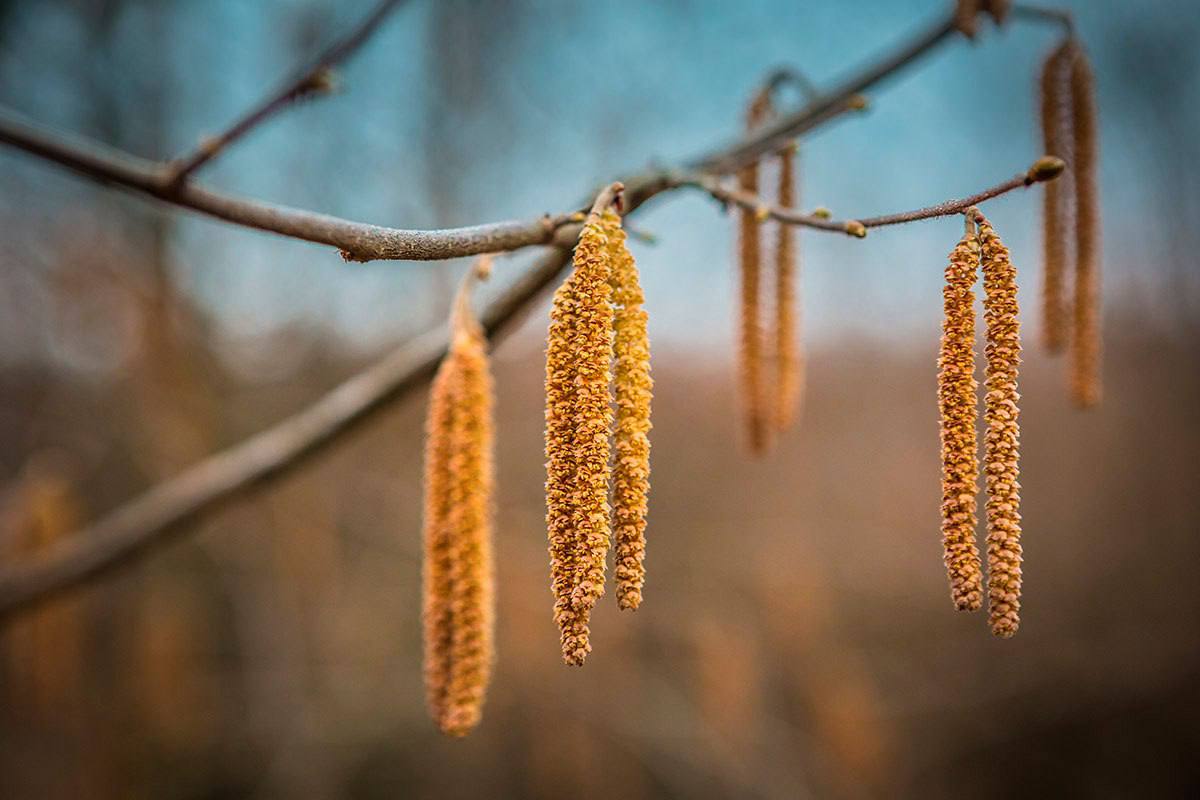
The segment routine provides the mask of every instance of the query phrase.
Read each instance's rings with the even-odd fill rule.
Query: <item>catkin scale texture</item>
[[[599,215],[588,217],[575,250],[572,272],[555,298],[547,351],[547,476],[548,528],[551,542],[552,586],[556,598],[555,615],[561,629],[564,662],[580,666],[590,650],[588,623],[591,610],[604,591],[605,561],[610,544],[610,510],[608,499],[610,472],[611,395],[613,331],[608,238]]]
[[[635,262],[626,245],[626,237],[617,215],[610,211],[602,218],[609,236],[614,312],[614,376],[616,409],[613,479],[613,521],[615,545],[614,569],[619,608],[636,610],[641,603],[645,574],[645,535],[650,467],[650,413],[653,383],[650,373],[650,354],[644,298]]]
[[[429,708],[440,729],[451,736],[465,736],[479,721],[493,661],[494,604],[491,507],[493,492],[493,390],[484,337],[473,321],[455,332],[451,347],[434,380],[427,424],[425,518],[424,614],[426,691]]]
[[[1099,211],[1096,174],[1098,151],[1094,78],[1090,64],[1082,49],[1076,45],[1072,49],[1070,73],[1070,92],[1074,134],[1073,139],[1076,233],[1075,247],[1076,262],[1071,353],[1070,395],[1076,406],[1084,409],[1098,405],[1101,396],[1100,367],[1099,294]]]
[[[797,287],[799,279],[794,226],[784,223],[777,225],[775,291],[775,355],[776,375],[774,420],[776,428],[781,431],[790,428],[799,413],[804,387],[804,361],[797,341],[798,329]],[[789,147],[780,152],[778,202],[781,207],[792,208],[797,204],[795,175],[797,155],[794,148]]]
[[[994,635],[1007,638],[1015,634],[1019,625],[1020,596],[1022,583],[1021,562],[1022,558],[1019,483],[1019,416],[1017,382],[1020,351],[1016,273],[1007,249],[986,220],[980,219],[986,334],[985,454],[988,572],[989,622]]]
[[[1043,190],[1043,268],[1042,301],[1042,340],[1047,352],[1058,353],[1064,349],[1067,341],[1067,318],[1065,294],[1067,247],[1068,188],[1065,175],[1057,179],[1045,182]],[[1053,50],[1043,63],[1040,76],[1040,118],[1044,153],[1061,157],[1070,161],[1072,149],[1067,125],[1069,113],[1066,104],[1067,72],[1069,68],[1070,46],[1065,44]]]
[[[738,235],[740,312],[739,327],[739,377],[742,412],[744,416],[746,447],[752,455],[762,455],[768,446],[769,426],[764,379],[764,337],[761,302],[762,282],[761,245],[761,221],[757,212],[751,209],[740,209],[739,214]],[[769,96],[760,93],[751,104],[747,112],[747,129],[752,130],[760,124],[770,112]],[[738,171],[739,189],[757,195],[759,188],[759,164],[755,162]]]
[[[952,252],[945,272],[943,333],[940,346],[938,388],[942,468],[942,532],[945,564],[955,607],[960,610],[976,611],[982,604],[982,576],[976,539],[978,476],[978,450],[976,434],[977,408],[974,349],[975,345],[974,288],[980,261],[979,241],[972,229],[965,235]]]

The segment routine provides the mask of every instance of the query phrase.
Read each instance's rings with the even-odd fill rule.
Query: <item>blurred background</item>
[[[940,555],[936,366],[944,259],[962,231],[957,218],[879,230],[866,239],[801,234],[807,391],[802,421],[761,463],[742,455],[734,394],[732,225],[709,198],[677,192],[654,202],[633,223],[659,243],[633,243],[648,296],[656,382],[647,599],[637,614],[618,614],[610,595],[593,618],[594,653],[580,671],[562,666],[551,612],[542,491],[542,360],[546,300],[493,353],[498,389],[498,661],[482,725],[465,740],[444,739],[425,715],[420,666],[420,480],[424,395],[404,402],[281,482],[208,518],[198,530],[113,578],[5,623],[0,632],[0,797],[431,797],[1184,797],[1200,792],[1200,586],[1198,582],[1199,316],[1200,18],[1190,0],[1048,2],[1071,8],[1096,66],[1101,116],[1105,403],[1083,414],[1066,403],[1065,365],[1037,347],[1040,196],[1016,192],[986,205],[1021,272],[1027,350],[1021,379],[1026,576],[1022,631],[1012,641],[993,640],[982,617],[952,611]],[[331,249],[224,225],[98,187],[13,150],[0,153],[0,553],[14,565],[162,479],[297,410],[395,345],[442,324],[463,263],[346,265]],[[788,63],[827,86],[945,13],[940,0],[746,3],[411,0],[340,72],[340,93],[287,111],[234,147],[201,177],[214,187],[370,222],[416,228],[523,217],[574,207],[590,186],[653,163],[682,160],[737,136],[745,102],[767,70]],[[0,0],[0,102],[32,118],[152,158],[170,158],[225,125],[371,9],[368,0]],[[1058,30],[1020,22],[945,46],[871,95],[871,110],[821,129],[801,145],[803,203],[854,217],[907,209],[967,194],[1023,170],[1039,154],[1034,77]],[[501,258],[488,296],[517,276],[533,254]]]

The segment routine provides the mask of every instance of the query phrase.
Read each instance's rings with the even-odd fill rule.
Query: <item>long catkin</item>
[[[791,427],[798,415],[803,398],[804,380],[804,367],[803,356],[797,342],[798,328],[797,290],[799,279],[794,226],[781,222],[777,227],[775,289],[775,395],[774,422],[777,429],[782,431]],[[795,172],[797,157],[795,147],[788,147],[780,152],[779,168],[778,204],[785,208],[793,208],[797,205]]]
[[[617,598],[620,609],[636,610],[641,603],[645,574],[645,533],[649,486],[650,416],[653,383],[650,373],[650,356],[646,312],[636,264],[626,245],[626,235],[616,214],[609,210],[602,219],[607,230],[614,306],[614,376],[616,405],[615,454],[613,473],[613,533],[615,541],[614,571],[617,584]]]
[[[589,215],[575,250],[572,274],[556,294],[548,339],[546,393],[547,506],[556,622],[560,625],[564,662],[580,666],[590,651],[588,624],[591,610],[604,590],[605,561],[610,543],[610,510],[608,502],[611,412],[610,393],[613,330],[608,239],[599,214]]]
[[[440,729],[448,735],[463,736],[479,722],[491,670],[494,636],[494,602],[491,510],[493,491],[493,388],[484,335],[465,304],[469,277],[460,292],[451,347],[434,380],[427,424],[425,515],[425,598],[424,605],[426,693],[430,710]]]
[[[1017,382],[1020,350],[1016,273],[1007,250],[989,223],[980,216],[979,225],[985,295],[984,302],[986,329],[986,370],[985,419],[987,423],[985,465],[987,492],[987,526],[989,621],[993,634],[1005,638],[1013,636],[1018,628],[1022,577],[1021,570],[1019,471],[1019,416]]]
[[[740,209],[739,214],[739,256],[740,290],[739,356],[741,400],[746,428],[746,446],[751,454],[760,455],[766,451],[769,431],[763,370],[764,337],[761,314],[761,221],[754,209]],[[747,114],[747,129],[753,129],[761,123],[769,111],[769,101],[766,94],[760,94],[751,104]],[[756,161],[738,172],[739,189],[757,195],[759,188],[759,166]]]
[[[976,431],[977,407],[974,348],[975,343],[974,287],[980,262],[980,249],[973,218],[968,216],[966,233],[951,253],[945,273],[943,330],[939,356],[938,392],[942,465],[942,532],[945,564],[955,607],[959,610],[976,611],[982,604],[982,576],[976,538],[978,478],[978,459]]]
[[[1067,342],[1067,319],[1065,293],[1067,244],[1068,192],[1063,179],[1044,182],[1043,197],[1043,264],[1042,305],[1042,339],[1045,349],[1052,353],[1061,353]],[[1040,118],[1044,153],[1070,160],[1071,145],[1068,125],[1067,92],[1067,72],[1069,68],[1070,45],[1063,44],[1050,53],[1042,65],[1040,77]]]
[[[1072,49],[1070,80],[1070,91],[1074,133],[1073,143],[1076,228],[1076,270],[1075,274],[1070,392],[1073,402],[1080,408],[1094,407],[1100,400],[1099,264],[1098,260],[1099,212],[1096,175],[1097,163],[1097,129],[1094,78],[1091,66],[1082,48],[1076,45]]]

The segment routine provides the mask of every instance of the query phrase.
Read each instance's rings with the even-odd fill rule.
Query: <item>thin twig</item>
[[[844,220],[834,220],[820,214],[808,214],[766,202],[759,195],[725,186],[712,175],[677,176],[673,180],[676,185],[702,189],[718,200],[755,212],[764,218],[771,218],[784,223],[843,233],[861,238],[866,235],[866,229],[893,225],[961,213],[970,207],[1019,188],[1056,178],[1065,166],[1061,159],[1048,155],[1038,160],[1029,170],[995,186],[965,198],[947,201],[921,209],[882,216]]]
[[[169,182],[175,186],[182,184],[188,177],[249,131],[280,110],[303,98],[330,91],[332,87],[332,69],[361,47],[386,18],[403,0],[381,0],[374,10],[354,29],[320,53],[310,66],[247,112],[221,134],[205,138],[192,154],[177,159],[171,166]]]

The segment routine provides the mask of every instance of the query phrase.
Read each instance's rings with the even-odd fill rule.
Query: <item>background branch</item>
[[[248,111],[221,134],[203,139],[200,145],[192,154],[177,159],[171,167],[170,182],[177,186],[227,147],[273,114],[300,99],[332,89],[332,69],[363,45],[386,18],[403,0],[381,0],[372,13],[344,37],[332,44],[319,54],[312,64],[255,107]]]

